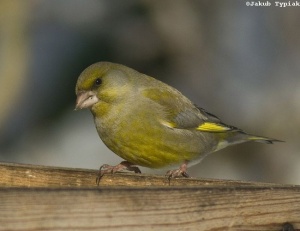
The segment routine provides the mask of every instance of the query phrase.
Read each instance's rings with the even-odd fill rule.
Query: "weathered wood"
[[[194,179],[180,179],[172,180],[170,187],[165,177],[143,175],[123,174],[107,175],[101,181],[101,185],[97,187],[94,180],[98,171],[92,170],[56,168],[2,163],[0,167],[0,230],[155,230],[201,230],[205,231],[230,230],[291,231],[300,229],[300,186],[231,181]],[[282,225],[290,222],[290,227]]]
[[[256,188],[244,186],[240,187],[201,187],[197,186],[192,188],[174,187],[128,188],[70,189],[57,189],[4,188],[0,189],[0,230],[153,230],[214,230],[251,230],[270,231],[283,230],[283,224],[288,221],[296,228],[300,229],[300,188],[274,188],[262,187]]]
[[[77,187],[96,187],[96,179],[98,172],[97,170],[78,169],[31,165],[7,163],[0,163],[0,187]],[[112,175],[108,174],[102,177],[100,182],[100,186],[134,186],[139,187],[162,186],[207,186],[211,185],[216,186],[240,186],[245,185],[257,187],[258,186],[278,186],[277,184],[252,182],[238,181],[227,180],[183,178],[173,179],[170,182],[163,176],[141,174],[123,173],[117,173]]]

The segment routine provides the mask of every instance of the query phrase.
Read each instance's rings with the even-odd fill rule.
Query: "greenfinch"
[[[168,171],[166,175],[170,178],[181,176],[188,177],[187,167],[200,162],[208,154],[219,150],[231,145],[251,141],[256,141],[270,144],[278,140],[249,134],[236,127],[225,124],[219,118],[194,104],[176,89],[160,81],[123,65],[107,62],[98,62],[88,67],[80,74],[76,86],[76,93],[77,97],[75,110],[89,108],[93,115],[97,131],[104,144],[116,154],[125,160],[116,166],[104,165],[100,168],[100,175],[107,173],[112,173],[123,170],[127,170],[140,173],[138,166],[153,168],[159,168],[176,165],[181,167]]]

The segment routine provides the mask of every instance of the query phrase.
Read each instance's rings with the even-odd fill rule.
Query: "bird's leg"
[[[132,171],[136,173],[141,173],[140,169],[136,166],[133,166],[133,164],[127,161],[122,161],[121,163],[115,166],[113,166],[105,164],[100,167],[99,171],[98,176],[96,179],[97,186],[98,184],[99,186],[100,181],[104,174],[110,173],[113,174],[116,172],[117,172],[125,170]]]
[[[184,177],[189,178],[189,175],[187,173],[187,169],[188,161],[186,161],[182,164],[181,164],[179,168],[174,170],[169,170],[166,174],[166,178],[167,176],[170,183],[171,178]]]

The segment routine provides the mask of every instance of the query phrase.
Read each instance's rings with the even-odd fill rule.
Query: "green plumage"
[[[100,62],[92,65],[83,71],[79,78],[76,86],[77,102],[77,108],[90,108],[94,117],[97,130],[100,137],[108,148],[125,160],[133,164],[153,168],[157,168],[189,162],[197,162],[210,153],[230,145],[250,141],[256,141],[270,143],[278,140],[258,136],[250,135],[235,127],[224,124],[219,118],[196,106],[187,98],[175,89],[162,82],[122,65],[105,62]],[[98,79],[101,84],[95,84]]]

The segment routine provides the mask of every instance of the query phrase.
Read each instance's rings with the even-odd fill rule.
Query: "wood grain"
[[[288,190],[284,188],[266,188],[262,187],[254,189],[253,187],[226,188],[222,187],[197,187],[189,188],[176,187],[132,188],[66,189],[32,189],[28,188],[18,189],[0,189],[0,230],[135,230],[208,230],[212,231],[221,230],[273,230],[283,230],[283,223],[290,222],[296,228],[300,229],[300,191],[298,187]]]
[[[98,172],[98,170],[53,167],[22,164],[6,163],[0,163],[0,187],[97,187],[96,183],[96,179]],[[207,186],[211,185],[216,186],[238,186],[245,185],[257,187],[258,186],[277,186],[277,184],[239,181],[211,179],[203,179],[183,178],[173,179],[169,182],[166,177],[162,176],[141,174],[125,173],[118,173],[114,174],[107,174],[101,179],[100,186],[119,186],[142,187],[165,186]]]
[[[231,181],[194,179],[180,179],[172,181],[170,186],[164,177],[144,175],[123,174],[107,175],[101,182],[101,186],[96,186],[95,179],[97,171],[93,170],[55,168],[51,167],[36,166],[2,163],[0,167],[0,230],[131,230],[194,230],[213,231],[230,230],[291,231],[300,230],[300,186]]]

